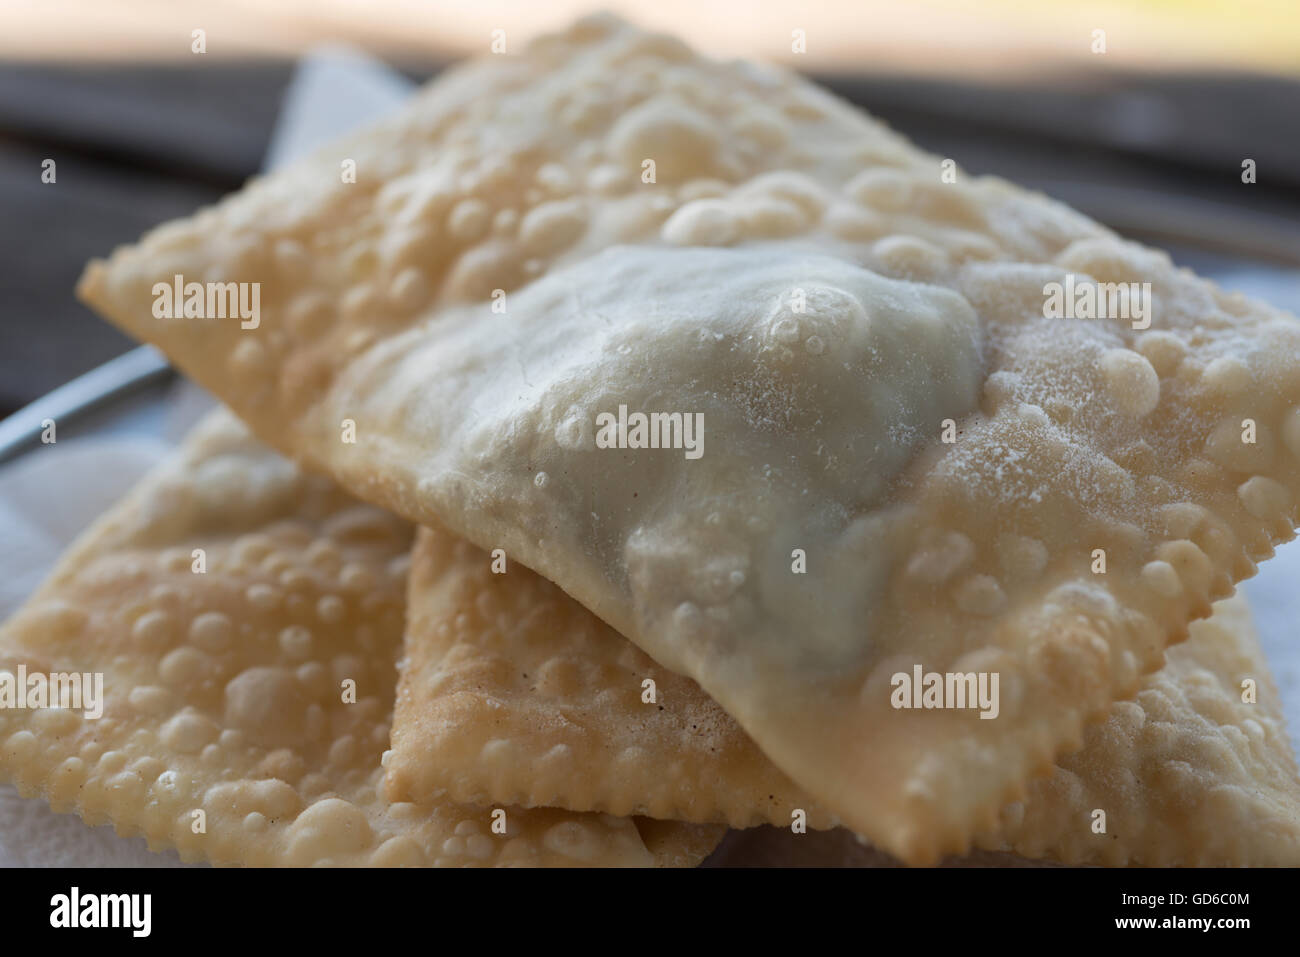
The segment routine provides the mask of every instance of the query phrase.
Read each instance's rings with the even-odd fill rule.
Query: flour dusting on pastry
[[[861,834],[912,863],[960,851],[1118,699],[1133,695],[1173,642],[1293,531],[1300,470],[1300,327],[1291,316],[1218,288],[1061,205],[998,180],[956,172],[808,82],[781,71],[706,61],[676,42],[601,16],[533,44],[523,55],[476,62],[431,85],[400,115],[89,267],[81,295],[227,401],[264,440],[404,518],[441,524],[542,573],[665,665],[698,681],[787,775]],[[174,276],[261,281],[261,324],[154,319],[149,307],[154,283]],[[708,441],[700,458],[635,443],[594,448],[595,416],[619,410],[702,417]],[[998,675],[998,718],[989,721],[966,709],[894,709],[889,702],[895,674]],[[1049,307],[1055,288],[1092,289],[1094,305],[1134,283],[1144,294],[1139,321]],[[341,159],[356,161],[356,182],[339,181]]]

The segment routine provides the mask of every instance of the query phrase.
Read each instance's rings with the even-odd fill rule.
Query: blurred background
[[[259,169],[297,58],[325,43],[354,45],[421,81],[458,58],[487,52],[493,30],[505,30],[509,51],[591,9],[613,9],[647,26],[678,34],[708,54],[776,60],[807,73],[972,173],[993,172],[1061,198],[1127,235],[1172,249],[1176,260],[1293,309],[1300,308],[1300,0],[1134,0],[1084,3],[1071,0],[685,0],[471,0],[0,0],[0,418],[133,345],[76,303],[71,290],[86,260],[240,186]],[[57,161],[57,184],[42,184],[41,163]],[[1257,183],[1241,182],[1245,159],[1256,161]],[[195,29],[205,32],[206,53],[192,51]],[[806,53],[791,52],[796,29],[806,38]]]

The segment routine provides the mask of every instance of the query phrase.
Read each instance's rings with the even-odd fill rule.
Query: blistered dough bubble
[[[1106,352],[1101,358],[1100,367],[1109,393],[1114,402],[1125,414],[1139,418],[1147,415],[1157,407],[1160,395],[1160,383],[1156,371],[1148,360],[1138,353],[1123,348]]]
[[[608,141],[610,151],[627,169],[640,171],[644,159],[654,159],[657,175],[665,181],[684,181],[692,176],[710,173],[719,147],[719,137],[710,119],[687,105],[667,99],[652,99],[624,113],[610,130]]]
[[[663,226],[662,235],[665,241],[681,246],[725,246],[740,238],[740,223],[730,204],[720,200],[700,199],[689,203],[676,211]]]

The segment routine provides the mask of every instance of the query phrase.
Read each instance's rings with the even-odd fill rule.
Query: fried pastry
[[[742,828],[765,822],[790,830],[798,810],[810,830],[834,824],[758,748],[697,683],[664,670],[554,585],[521,566],[494,574],[489,556],[444,530],[421,528],[412,555],[407,632],[387,770],[390,792],[412,800],[445,790],[452,798],[478,804],[503,802],[725,823]],[[1167,866],[1296,866],[1300,861],[1300,782],[1277,691],[1259,647],[1245,599],[1239,595],[1216,603],[1212,617],[1192,624],[1188,641],[1170,650],[1165,668],[1146,677],[1135,700],[1116,703],[1106,721],[1086,729],[1084,748],[1062,758],[1049,777],[1031,782],[1025,800],[1002,809],[997,830],[980,836],[980,846],[1014,856],[975,859],[986,864],[1036,858],[1072,864]],[[868,864],[879,860],[849,837],[810,838],[772,838],[774,855],[783,848],[789,861]]]
[[[388,746],[396,661],[401,641],[411,527],[399,518],[351,499],[326,479],[307,475],[259,444],[228,414],[220,410],[199,425],[181,452],[98,521],[67,553],[41,590],[0,631],[0,678],[102,674],[102,699],[92,708],[0,708],[0,771],[27,796],[43,795],[57,811],[77,811],[90,825],[111,822],[122,836],[143,835],[152,848],[175,847],[184,859],[243,865],[512,865],[571,866],[697,864],[721,839],[723,828],[575,813],[551,808],[476,807],[435,800],[390,803],[383,795],[381,758]]]
[[[677,41],[598,16],[509,57],[490,57],[438,78],[401,114],[89,266],[80,286],[82,298],[226,400],[261,438],[365,499],[418,522],[436,523],[540,572],[667,668],[696,680],[802,790],[877,845],[914,864],[960,852],[1096,721],[1162,663],[1164,651],[1293,531],[1300,480],[1300,324],[1267,305],[1227,293],[1064,206],[919,151],[872,119],[790,73],[699,58]],[[186,283],[260,283],[257,321],[168,316],[156,306],[180,276]],[[976,710],[918,687],[975,675],[991,700]]]

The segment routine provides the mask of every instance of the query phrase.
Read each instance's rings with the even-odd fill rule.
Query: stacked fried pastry
[[[511,56],[491,56],[438,78],[400,114],[89,266],[82,297],[225,401],[168,466],[92,527],[0,636],[0,668],[106,673],[106,713],[96,721],[65,710],[0,711],[0,768],[26,792],[193,857],[231,864],[696,864],[729,827],[836,828],[907,864],[927,864],[977,847],[1040,860],[1116,864],[1300,864],[1300,787],[1276,692],[1234,585],[1293,533],[1300,482],[1300,326],[1292,316],[1219,289],[1067,208],[994,179],[971,177],[792,74],[701,59],[676,40],[597,16]],[[258,283],[256,322],[157,309],[160,292],[191,284]],[[1048,307],[1049,289],[1086,289],[1124,315],[1066,317]],[[636,435],[638,413],[664,442]]]

